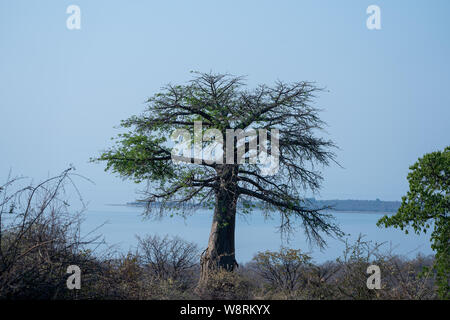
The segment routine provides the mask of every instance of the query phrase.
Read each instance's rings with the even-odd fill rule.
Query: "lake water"
[[[199,245],[201,249],[205,248],[208,240],[212,217],[212,211],[205,209],[198,210],[195,214],[185,219],[179,216],[167,217],[157,221],[143,218],[142,213],[143,209],[138,207],[116,206],[103,206],[86,212],[82,230],[83,234],[106,222],[97,232],[102,234],[109,245],[115,245],[124,252],[135,247],[137,243],[136,236],[153,235],[175,235]],[[316,247],[309,247],[301,228],[292,236],[288,243],[277,231],[277,219],[265,220],[260,211],[255,211],[249,216],[238,216],[236,228],[236,258],[239,263],[244,263],[250,260],[257,251],[276,250],[283,245],[310,253],[315,262],[320,263],[329,260],[333,260],[340,256],[345,247],[344,243],[335,239],[327,238],[327,247],[321,251]],[[404,232],[393,228],[385,229],[376,227],[377,220],[382,217],[383,213],[343,212],[333,212],[337,222],[345,233],[350,235],[348,240],[354,240],[360,233],[365,235],[365,239],[377,242],[386,242],[384,249],[393,248],[394,253],[409,257],[414,257],[419,253],[427,255],[433,253],[430,247],[428,235],[416,235],[411,231],[407,236]]]

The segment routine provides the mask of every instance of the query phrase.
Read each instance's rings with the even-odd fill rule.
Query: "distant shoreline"
[[[378,199],[374,200],[317,200],[313,198],[308,198],[305,202],[310,209],[317,209],[327,207],[327,210],[335,212],[350,212],[373,213],[396,213],[402,202],[397,201],[383,201]],[[123,204],[105,204],[111,206],[140,207],[147,205],[143,202],[136,201]],[[257,207],[261,206],[261,204],[256,202],[248,203]],[[194,204],[184,204],[191,207],[198,206]],[[161,203],[154,203],[153,206],[159,207]],[[178,205],[179,204],[174,204],[168,203],[168,207]],[[243,207],[242,202],[238,207]],[[206,206],[199,206],[202,208],[206,208]]]

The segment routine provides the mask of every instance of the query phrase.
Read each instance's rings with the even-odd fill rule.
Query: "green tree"
[[[449,287],[450,259],[450,221],[449,217],[450,205],[450,146],[441,151],[433,152],[425,155],[410,167],[410,171],[407,177],[409,184],[409,190],[406,196],[402,197],[402,202],[401,206],[396,214],[392,216],[385,216],[378,221],[377,225],[388,227],[392,226],[404,230],[408,234],[408,227],[412,227],[417,234],[424,233],[434,225],[431,235],[432,248],[435,252],[437,279],[440,297],[446,299],[450,298]]]
[[[148,99],[146,111],[139,116],[134,116],[122,122],[122,127],[129,131],[119,135],[116,145],[105,152],[96,160],[106,162],[106,169],[137,182],[147,181],[146,197],[142,201],[148,202],[147,213],[160,215],[171,210],[183,215],[196,206],[191,203],[210,205],[215,208],[208,246],[201,258],[202,270],[200,283],[207,280],[211,270],[219,267],[230,271],[236,266],[235,255],[235,221],[239,198],[243,202],[243,212],[251,211],[256,202],[268,212],[278,212],[281,216],[281,229],[288,232],[296,221],[300,222],[309,238],[320,245],[325,244],[322,235],[341,235],[339,228],[333,223],[331,215],[316,208],[310,208],[301,196],[305,189],[318,189],[322,178],[316,165],[325,165],[334,160],[333,143],[316,135],[324,124],[318,116],[318,110],[311,105],[315,93],[321,90],[308,81],[289,84],[279,81],[272,87],[261,85],[252,91],[244,88],[243,78],[228,75],[196,73],[194,77],[187,85],[167,85],[158,93]],[[219,144],[219,157],[214,161],[207,161],[195,151],[195,139],[199,138],[194,128],[200,121],[202,125],[202,135],[209,129],[215,130],[215,136],[227,137],[226,143]],[[250,146],[257,141],[260,154],[264,147],[269,155],[280,154],[276,161],[279,169],[277,174],[268,175],[263,172],[265,166],[251,161]],[[176,153],[169,138],[177,130],[181,130],[194,139],[194,148],[188,150],[191,157]],[[247,136],[242,133],[248,129],[268,131],[265,141],[278,141],[278,147],[274,143],[263,145],[261,137]],[[214,142],[199,139],[203,150]],[[278,140],[273,133],[273,129],[278,129]],[[234,133],[229,141],[228,136],[229,132]]]

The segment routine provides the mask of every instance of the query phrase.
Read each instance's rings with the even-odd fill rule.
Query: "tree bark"
[[[222,177],[220,187],[216,190],[215,199],[215,209],[207,248],[202,255],[201,260],[201,272],[199,284],[200,287],[206,284],[211,273],[218,269],[224,269],[228,271],[233,271],[237,263],[235,259],[235,236],[236,208],[238,196],[237,191],[237,184],[235,180],[237,168],[230,166],[225,166],[219,170]]]

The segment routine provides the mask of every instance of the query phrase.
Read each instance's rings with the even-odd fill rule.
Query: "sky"
[[[38,180],[59,173],[72,163],[78,173],[91,179],[95,184],[80,179],[77,184],[85,200],[93,206],[133,201],[140,187],[104,171],[104,165],[90,163],[89,159],[98,155],[109,146],[121,120],[144,111],[144,101],[167,83],[183,84],[191,78],[190,70],[246,75],[249,87],[264,83],[270,85],[277,81],[313,81],[326,89],[314,103],[323,110],[320,117],[328,123],[326,135],[338,145],[337,158],[342,167],[335,165],[322,169],[324,179],[318,199],[367,199],[398,200],[406,193],[408,168],[423,154],[441,149],[450,144],[450,19],[450,2],[446,0],[420,1],[345,0],[339,1],[113,1],[63,0],[45,1],[0,0],[0,181],[4,181],[9,171]],[[381,30],[369,30],[366,25],[368,5],[379,5],[381,16]],[[76,4],[81,10],[80,30],[68,30],[66,8]]]

